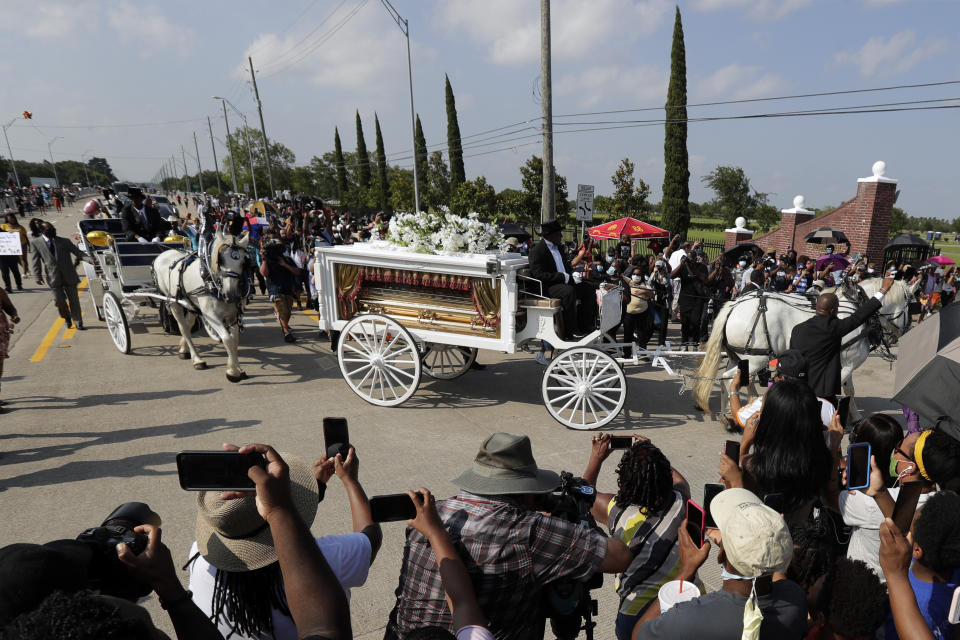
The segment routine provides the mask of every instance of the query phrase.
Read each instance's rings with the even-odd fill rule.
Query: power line
[[[276,56],[274,60],[261,67],[260,71],[262,72],[268,68],[284,62],[284,58],[292,55],[298,48],[327,22],[334,15],[343,7],[347,0],[341,0],[341,2],[319,23],[301,39],[292,45],[286,50]]]

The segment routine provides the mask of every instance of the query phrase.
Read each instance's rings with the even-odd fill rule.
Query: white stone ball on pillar
[[[881,160],[875,162],[872,166],[872,172],[874,177],[884,177],[886,172],[886,163]]]
[[[735,220],[735,227],[739,229],[744,229],[746,225],[746,221],[745,217],[740,216],[742,217],[737,217]]]
[[[796,195],[793,201],[794,208],[799,209],[805,209],[805,199],[803,195]]]

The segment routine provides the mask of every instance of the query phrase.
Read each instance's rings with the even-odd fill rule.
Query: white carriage
[[[557,353],[544,372],[540,389],[547,411],[559,422],[574,429],[594,429],[606,425],[620,413],[626,398],[626,380],[622,364],[638,364],[638,353],[634,344],[615,344],[606,339],[605,332],[620,322],[621,300],[619,287],[601,295],[599,328],[575,343],[559,338],[554,324],[561,312],[559,300],[544,296],[540,282],[529,277],[527,258],[518,254],[441,256],[403,251],[383,242],[315,248],[314,280],[319,292],[319,327],[331,333],[342,375],[351,389],[366,401],[379,406],[397,406],[412,397],[423,374],[440,379],[453,379],[467,372],[481,348],[510,354],[546,340]]]
[[[88,281],[88,287],[98,318],[104,321],[113,342],[121,353],[127,354],[131,351],[130,323],[155,313],[166,332],[176,332],[176,324],[169,315],[166,305],[173,301],[157,293],[152,272],[152,264],[158,255],[169,249],[185,249],[182,243],[145,243],[125,241],[121,220],[116,218],[103,219],[83,219],[78,222],[79,238],[82,247],[96,262],[95,266],[83,261],[83,269]]]

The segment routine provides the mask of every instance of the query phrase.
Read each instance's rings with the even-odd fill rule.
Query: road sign
[[[594,185],[585,185],[579,184],[577,194],[577,203],[576,220],[581,221],[590,222],[593,218],[594,196]]]

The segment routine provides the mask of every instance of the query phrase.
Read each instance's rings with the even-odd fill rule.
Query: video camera
[[[134,531],[135,527],[145,524],[160,525],[160,518],[147,504],[138,502],[127,502],[116,508],[99,527],[89,528],[79,534],[75,540],[91,547],[91,559],[88,569],[89,582],[88,587],[106,594],[130,600],[136,600],[149,594],[152,589],[131,577],[117,555],[117,544],[126,543],[134,554],[140,555],[147,546],[147,537]]]
[[[541,609],[544,620],[544,635],[546,618],[550,618],[552,630],[558,640],[573,640],[583,630],[588,640],[593,640],[593,630],[596,626],[592,619],[598,612],[598,601],[590,597],[590,591],[603,586],[603,575],[597,572],[582,582],[567,578],[550,583],[544,591]],[[583,479],[563,470],[560,475],[561,483],[557,491],[543,496],[540,508],[555,517],[561,518],[569,522],[599,529],[590,512],[596,499],[596,490]]]

